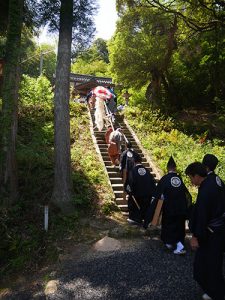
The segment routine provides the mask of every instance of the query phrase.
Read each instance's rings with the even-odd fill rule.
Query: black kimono
[[[199,245],[195,256],[194,265],[194,278],[205,292],[214,300],[223,300],[225,296],[225,283],[223,275],[223,254],[225,247],[225,221],[223,215],[225,212],[225,200],[224,185],[219,177],[212,172],[200,185],[196,202],[190,222],[190,229],[194,236],[198,239]]]
[[[141,164],[137,164],[132,170],[132,174],[130,182],[130,186],[131,192],[130,192],[128,200],[129,218],[136,221],[140,223],[141,223],[143,219],[145,223],[146,220],[147,214],[147,212],[151,202],[151,199],[155,191],[155,182],[154,178],[148,169],[147,169]]]
[[[131,191],[130,190],[130,183],[132,176],[132,170],[135,165],[134,160],[134,155],[136,152],[132,149],[131,148],[126,150],[121,154],[120,161],[120,168],[122,177],[124,177],[126,178],[123,178],[124,186],[124,190],[127,192]],[[124,175],[124,171],[126,172]]]
[[[187,217],[188,212],[188,208],[191,203],[191,196],[183,182],[180,176],[175,172],[170,172],[161,178],[157,186],[155,197],[156,201],[160,199],[164,200],[162,209],[161,240],[166,244],[175,244],[179,242],[184,243],[185,233],[185,220]]]

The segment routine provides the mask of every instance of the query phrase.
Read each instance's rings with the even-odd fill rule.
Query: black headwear
[[[210,171],[214,171],[218,163],[218,160],[216,156],[212,154],[206,154],[203,158],[202,162],[204,165],[210,169]]]
[[[132,143],[129,141],[126,142],[126,147],[128,148],[132,148]]]
[[[142,162],[142,158],[141,157],[137,152],[133,152],[133,156],[135,164],[136,163],[141,163]]]
[[[176,168],[176,164],[172,156],[171,156],[168,161],[167,165],[167,169],[175,169]]]

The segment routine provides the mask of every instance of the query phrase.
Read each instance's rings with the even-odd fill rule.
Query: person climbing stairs
[[[118,206],[124,215],[128,215],[128,208],[127,201],[124,196],[124,192],[122,179],[120,171],[118,167],[113,166],[109,157],[107,149],[109,148],[105,140],[105,135],[107,128],[105,128],[101,131],[94,127],[94,112],[91,110],[88,111],[90,112],[92,136],[96,145],[96,149],[99,153],[105,166],[105,170],[107,174],[113,191],[115,196],[115,201]],[[124,120],[123,116],[119,115],[116,115],[115,123],[115,127],[120,127],[125,137],[128,141],[132,143],[133,148],[142,158],[142,164],[152,173],[155,178],[157,176],[153,171],[142,150],[139,145],[140,145],[136,136],[131,131],[128,127]]]

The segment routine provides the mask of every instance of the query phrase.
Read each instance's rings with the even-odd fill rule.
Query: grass
[[[1,236],[0,254],[1,258],[1,276],[9,275],[15,272],[26,272],[38,268],[41,264],[54,262],[58,257],[60,251],[58,245],[68,238],[77,241],[85,237],[88,229],[80,224],[80,220],[84,217],[113,212],[113,206],[109,207],[108,202],[113,200],[113,196],[100,161],[96,153],[90,132],[87,110],[85,105],[72,103],[70,108],[71,126],[71,151],[72,177],[74,192],[73,201],[77,210],[70,216],[64,216],[50,206],[49,213],[49,231],[45,232],[43,227],[44,205],[50,201],[53,188],[53,168],[54,164],[53,157],[53,111],[51,105],[40,104],[37,110],[33,104],[26,103],[19,109],[19,123],[17,155],[19,170],[20,199],[14,207],[7,209],[2,207],[0,214]],[[104,206],[108,207],[107,212]]]
[[[206,153],[212,153],[219,158],[219,163],[216,171],[220,175],[223,180],[225,180],[225,170],[223,166],[225,165],[224,146],[224,140],[220,138],[213,136],[209,139],[206,133],[208,129],[208,122],[200,131],[197,121],[192,124],[192,130],[186,130],[183,120],[176,119],[161,114],[160,111],[151,110],[150,106],[144,104],[126,108],[125,115],[129,123],[137,134],[143,146],[149,153],[158,167],[165,173],[166,171],[166,164],[170,156],[173,155],[178,167],[178,172],[180,173],[195,198],[196,192],[196,188],[190,185],[188,178],[184,175],[184,171],[188,164],[195,161],[201,161],[203,157]],[[200,114],[198,118],[201,124]]]

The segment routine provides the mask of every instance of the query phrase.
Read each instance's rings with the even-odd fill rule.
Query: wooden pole
[[[159,223],[161,213],[162,211],[163,200],[159,199],[156,207],[154,215],[152,220],[151,225],[155,226],[159,225],[160,221]]]

